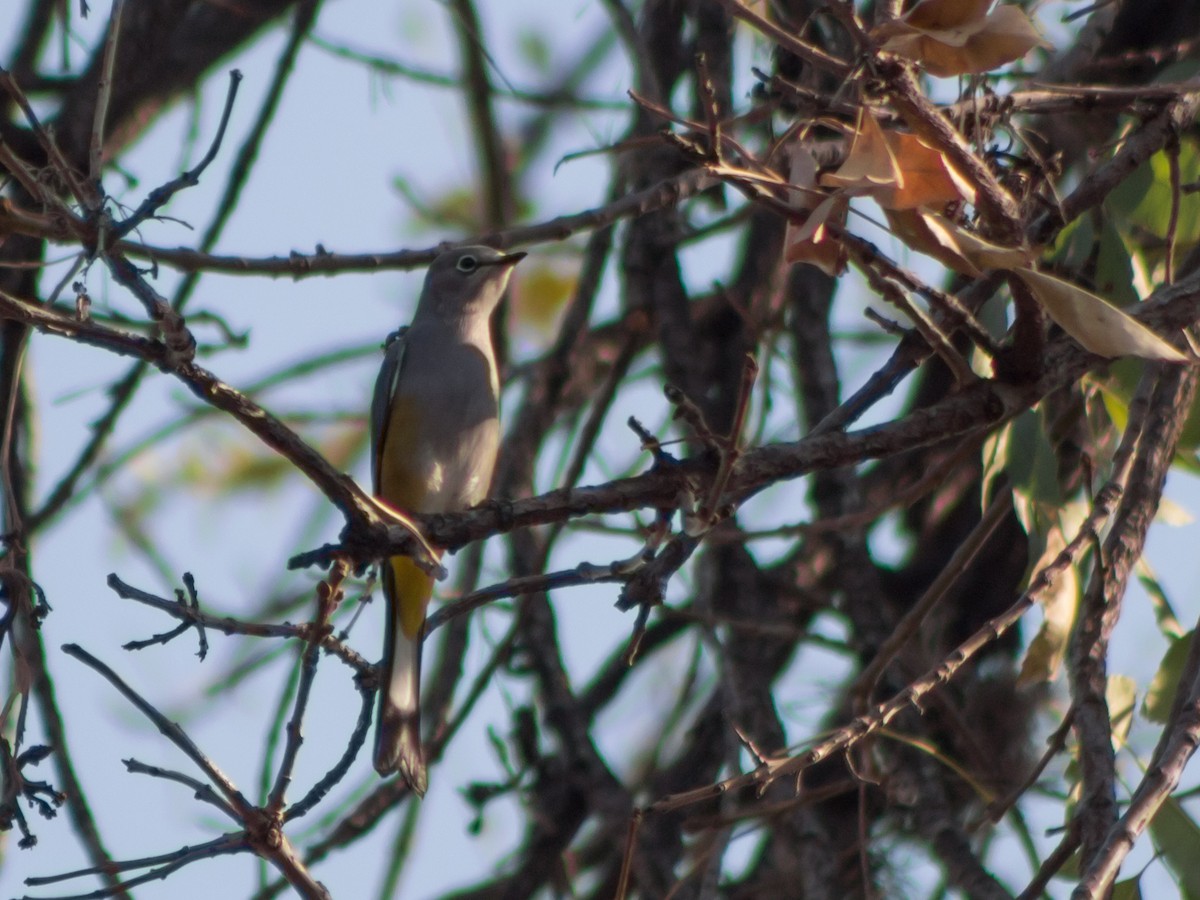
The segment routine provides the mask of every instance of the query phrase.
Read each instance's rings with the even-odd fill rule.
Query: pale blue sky
[[[124,756],[191,772],[186,761],[102,681],[57,650],[66,641],[84,644],[163,709],[179,711],[249,643],[211,633],[212,653],[202,666],[193,657],[194,640],[127,654],[119,645],[167,629],[167,621],[111,594],[104,582],[110,571],[147,590],[166,590],[155,572],[111,530],[109,504],[129,497],[134,482],[120,478],[106,490],[107,503],[93,496],[33,546],[35,574],[54,609],[43,633],[80,773],[113,854],[119,859],[169,851],[229,829],[183,788],[124,772]],[[219,249],[250,255],[278,255],[294,250],[368,251],[427,246],[441,236],[415,232],[392,180],[401,176],[429,198],[471,180],[473,160],[458,93],[397,80],[387,83],[313,47],[304,50],[260,162]],[[188,308],[218,312],[237,330],[251,330],[250,349],[224,352],[202,360],[236,388],[321,350],[379,340],[408,316],[422,274],[383,273],[304,280],[207,277]],[[154,521],[153,541],[176,575],[190,569],[209,608],[237,615],[283,585],[299,591],[313,576],[284,568],[291,553],[336,536],[340,523],[331,517],[307,534],[322,500],[298,481],[290,490],[219,502],[202,491],[187,492]],[[405,897],[421,898],[483,878],[520,839],[518,818],[508,800],[492,804],[478,837],[465,832],[473,813],[455,791],[482,770],[500,774],[485,729],[505,727],[507,703],[520,698],[524,684],[499,686],[475,714],[432,777]],[[54,338],[35,337],[28,357],[41,413],[38,490],[45,491],[74,456],[106,400],[101,391],[128,363]],[[384,4],[339,0],[325,5],[316,31],[323,37],[449,73],[456,57],[440,3]],[[544,35],[553,61],[571,60],[607,24],[599,3],[527,0],[482,6],[499,68],[518,87],[532,80],[514,48],[525,31]],[[282,688],[282,668],[274,665],[185,723],[201,747],[248,792],[256,785],[265,716]],[[225,147],[200,187],[178,196],[168,211],[202,231],[223,182],[224,170],[253,119],[284,38],[277,31],[225,65],[246,75]],[[612,586],[561,592],[555,598],[570,666],[581,679],[627,635],[632,620],[612,608],[617,589]],[[296,781],[296,796],[334,761],[353,723],[358,701],[341,666],[325,659],[318,679]],[[31,820],[40,846],[25,852],[8,843],[0,875],[0,897],[25,893],[20,880],[86,865],[64,815],[53,821]],[[178,172],[190,111],[181,106],[163,118],[122,163],[141,180],[132,190],[110,177],[109,190],[130,204]],[[529,183],[539,220],[598,204],[608,181],[604,159],[592,158],[534,172]],[[637,699],[680,677],[689,662],[681,647],[646,670],[596,730],[601,747],[650,740],[659,723]],[[262,399],[271,409],[365,409],[376,362],[366,358]],[[1187,628],[1197,613],[1197,526],[1154,529],[1151,555]],[[315,871],[337,897],[370,897],[399,819],[393,815],[369,839],[329,858]],[[137,892],[139,897],[209,897],[217,884],[228,897],[249,894],[256,866],[248,856],[203,862]],[[125,418],[111,447],[125,448],[195,405],[189,394],[165,376],[153,375]],[[1118,631],[1113,668],[1147,682],[1161,654],[1147,605],[1138,590]],[[172,441],[137,460],[136,471],[169,480],[183,462],[252,445],[233,426]],[[780,691],[801,723],[836,681],[837,662],[802,654]],[[634,458],[636,448],[620,422],[632,411],[654,424],[667,413],[659,392],[646,389],[614,411],[599,454],[615,469]],[[587,113],[554,144],[559,153],[588,149],[618,139],[626,121],[621,114]],[[561,545],[553,563],[604,562],[634,551],[633,542],[590,537]],[[95,267],[86,280],[96,302],[137,317],[142,309]],[[200,105],[200,142],[207,142],[220,110],[227,80],[211,78]],[[701,287],[724,269],[721,250],[688,254],[690,282]],[[170,246],[194,243],[197,234],[168,221],[144,228],[146,241]],[[378,606],[366,610],[352,641],[368,655],[376,655]],[[588,86],[588,95],[621,98],[629,84],[615,66]],[[0,57],[7,58],[21,3],[0,4]],[[844,290],[839,315],[848,327],[861,324],[861,299]],[[482,629],[499,634],[500,617],[480,615],[472,667],[484,659]],[[1170,493],[1195,509],[1195,481],[1173,474]],[[505,577],[499,544],[490,551],[487,583]],[[374,785],[364,754],[346,785]],[[80,34],[91,35],[109,5],[94,1],[91,21],[79,25]],[[609,277],[598,314],[616,309],[617,286]],[[862,359],[849,365],[851,388],[869,373]],[[503,120],[511,126],[527,111],[501,103]],[[531,248],[535,258],[559,255],[558,247]],[[164,269],[159,286],[167,293],[176,279]],[[771,514],[749,503],[744,516]],[[604,469],[595,467],[584,481],[600,481]],[[525,339],[523,352],[537,352],[537,341]],[[36,714],[31,739],[42,736]],[[124,810],[118,822],[102,811]],[[782,489],[797,498],[802,486]]]

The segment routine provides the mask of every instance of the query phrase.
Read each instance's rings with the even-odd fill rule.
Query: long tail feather
[[[394,557],[383,566],[383,590],[388,608],[388,621],[374,759],[375,768],[383,776],[397,771],[413,791],[423,796],[428,785],[420,733],[420,709],[419,705],[421,642],[423,636],[425,613],[432,591],[433,579],[405,557]]]

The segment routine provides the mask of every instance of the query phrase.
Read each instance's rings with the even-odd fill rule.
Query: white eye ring
[[[475,256],[468,254],[459,258],[456,264],[456,269],[461,272],[466,273],[470,273],[476,270],[479,264]]]

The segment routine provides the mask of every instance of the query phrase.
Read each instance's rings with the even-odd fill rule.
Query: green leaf
[[[1161,660],[1157,671],[1151,683],[1143,705],[1143,714],[1151,721],[1162,724],[1167,721],[1188,652],[1195,635],[1194,631],[1180,637],[1170,637],[1168,649]]]
[[[1135,565],[1135,575],[1149,597],[1160,632],[1170,638],[1178,638],[1184,635],[1184,630],[1174,612],[1172,605],[1149,563],[1142,556]]]
[[[1138,384],[1145,370],[1145,361],[1135,358],[1125,358],[1113,362],[1108,366],[1106,375],[1095,380],[1103,392],[1105,405],[1114,424],[1120,430],[1124,430],[1128,417],[1128,407]]]
[[[1077,849],[1058,870],[1055,874],[1055,878],[1060,878],[1072,880],[1077,880],[1080,876],[1080,853]]]
[[[1044,533],[1049,525],[1045,518],[1046,511],[1059,509],[1066,500],[1061,491],[1057,475],[1058,463],[1054,449],[1046,433],[1040,412],[1028,411],[1014,417],[1002,455],[997,456],[996,462],[1004,468],[1014,488],[1028,503],[1016,511],[1028,533]]]
[[[1093,382],[1099,389],[1107,412],[1115,427],[1123,431],[1128,418],[1128,407],[1144,369],[1145,361],[1135,358],[1122,358],[1109,363],[1107,376],[1095,378]],[[1192,402],[1177,448],[1173,464],[1185,470],[1195,472],[1200,471],[1200,461],[1197,457],[1197,451],[1200,447],[1200,393]]]
[[[1122,881],[1115,884],[1110,895],[1113,900],[1141,900],[1142,896],[1140,889],[1140,874],[1139,876]]]
[[[982,509],[986,510],[993,500],[997,481],[1005,476],[1010,453],[1009,447],[1014,424],[1011,420],[992,432],[986,437],[981,454],[982,471],[981,482],[981,491]]]
[[[1183,896],[1189,900],[1200,900],[1200,867],[1196,864],[1197,850],[1200,846],[1200,829],[1195,821],[1174,798],[1168,797],[1149,825],[1152,842],[1176,878]]]
[[[1076,617],[1081,594],[1078,572],[1074,566],[1070,566],[1057,575],[1052,585],[1042,596],[1044,621],[1030,644],[1021,663],[1018,684],[1025,685],[1054,680],[1057,675],[1066,652],[1072,627]],[[1054,559],[1066,544],[1061,529],[1057,528],[1046,534],[1044,549],[1033,568],[1039,568]]]
[[[1200,398],[1195,398],[1188,412],[1188,416],[1181,434],[1179,444],[1180,450],[1195,451],[1200,445]]]
[[[1110,194],[1105,205],[1113,221],[1123,223],[1161,240],[1167,238],[1172,201],[1167,151],[1159,151],[1146,163],[1141,166]],[[1182,193],[1179,199],[1179,216],[1176,231],[1177,250],[1200,241],[1200,195]],[[1200,152],[1194,140],[1182,140],[1179,149],[1180,183],[1187,184],[1200,180]]]
[[[1024,412],[1013,420],[1003,440],[996,440],[991,464],[1004,470],[1012,483],[1014,510],[1028,537],[1030,565],[1023,584],[1036,572],[1055,559],[1067,543],[1066,534],[1074,534],[1087,512],[1083,504],[1069,501],[1063,494],[1058,477],[1058,461],[1039,410]],[[1021,685],[1053,680],[1057,676],[1066,651],[1072,625],[1076,617],[1081,591],[1077,566],[1070,566],[1057,575],[1049,588],[1042,594],[1043,622],[1025,652],[1018,680]]]
[[[1132,723],[1136,700],[1137,684],[1131,677],[1115,674],[1109,677],[1106,687],[1106,701],[1109,708],[1114,750],[1119,749],[1126,741]]]
[[[1135,272],[1130,250],[1121,234],[1107,216],[1089,216],[1077,219],[1061,231],[1046,261],[1054,271],[1069,279],[1089,286],[1094,292],[1120,307],[1128,306],[1141,301],[1135,286]],[[1097,230],[1095,219],[1100,219]]]

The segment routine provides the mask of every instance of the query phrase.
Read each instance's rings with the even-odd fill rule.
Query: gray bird
[[[373,395],[370,419],[374,493],[382,502],[403,512],[444,513],[465,510],[487,498],[499,444],[499,383],[489,321],[507,285],[512,269],[526,253],[504,253],[485,246],[466,246],[443,252],[430,265],[412,324],[388,343]],[[375,769],[383,776],[396,771],[418,795],[425,794],[427,779],[420,734],[419,697],[421,645],[434,579],[402,555],[384,561],[381,580],[388,612],[374,759]]]

